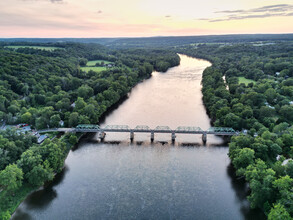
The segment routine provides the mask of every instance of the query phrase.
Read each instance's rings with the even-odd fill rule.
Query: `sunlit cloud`
[[[232,10],[216,11],[215,13],[227,14],[225,17],[206,19],[204,18],[198,20],[207,20],[210,22],[219,22],[224,21],[239,20],[257,18],[279,17],[289,16],[293,16],[293,5],[287,4],[280,4],[276,5],[270,5],[257,8],[255,8],[247,10]]]
[[[216,11],[215,13],[239,13],[241,14],[246,13],[250,13],[267,12],[281,12],[292,11],[293,9],[293,5],[287,4],[279,4],[277,5],[270,5],[261,7],[248,10],[234,10]]]

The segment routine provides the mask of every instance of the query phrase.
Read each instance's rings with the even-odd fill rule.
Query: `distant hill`
[[[293,41],[293,34],[240,34],[238,35],[218,35],[196,36],[175,36],[153,37],[131,38],[0,38],[0,41],[11,43],[20,42],[46,43],[68,42],[89,43],[96,43],[112,47],[152,47],[171,46],[175,46],[188,44],[199,43],[235,43],[246,42],[269,41]]]

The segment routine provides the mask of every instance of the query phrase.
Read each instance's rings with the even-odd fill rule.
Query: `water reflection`
[[[29,210],[45,210],[56,197],[57,199],[57,191],[53,188],[58,185],[62,182],[65,177],[66,173],[70,170],[69,169],[66,165],[61,172],[55,176],[54,180],[44,185],[41,189],[37,190],[32,193],[26,198],[25,207],[21,206],[17,209],[13,216],[13,219],[18,220],[30,220],[34,218],[26,211]]]

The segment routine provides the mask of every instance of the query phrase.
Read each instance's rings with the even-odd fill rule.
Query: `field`
[[[86,72],[89,72],[91,70],[96,72],[100,72],[106,70],[106,67],[96,67],[92,66],[92,67],[87,66],[85,67],[80,67],[80,69]]]
[[[249,85],[247,84],[251,83],[255,84],[256,82],[256,81],[249,79],[248,79],[244,77],[238,77],[239,83],[239,84],[244,83],[245,85]]]
[[[58,49],[62,49],[64,48],[57,47],[53,47],[37,46],[5,46],[5,48],[10,48],[14,49],[25,48],[40,49],[43,50],[52,51]]]
[[[104,64],[110,64],[114,63],[109,61],[103,60],[94,60],[92,61],[88,61],[86,66],[88,67],[93,66],[97,65],[95,64],[98,63],[104,62]]]

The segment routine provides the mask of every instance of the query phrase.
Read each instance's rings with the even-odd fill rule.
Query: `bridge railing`
[[[100,129],[104,131],[110,131],[108,132],[114,131],[112,132],[119,131],[117,132],[122,131],[126,132],[124,131],[129,131],[131,130],[129,126],[127,125],[108,125],[105,127]]]
[[[205,132],[199,127],[189,126],[180,126],[176,128],[175,132],[178,133],[201,133]]]
[[[85,124],[81,124],[77,126],[75,127],[77,128],[52,128],[40,130],[37,132],[41,133],[52,132],[56,131],[71,132],[139,132],[162,133],[166,133],[199,134],[205,134],[226,135],[230,135],[239,134],[233,128],[221,127],[212,127],[205,131],[200,128],[201,127],[191,126],[180,126],[173,130],[168,126],[158,126],[154,129],[151,129],[149,126],[145,125],[138,125],[133,129],[131,128],[127,125],[108,125],[103,128],[102,129],[99,125]]]

